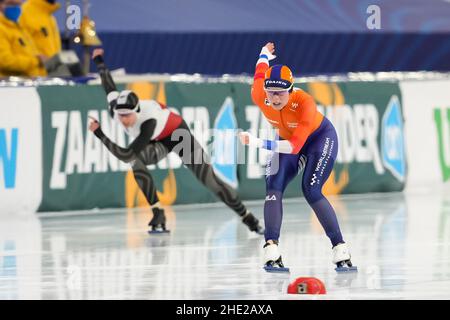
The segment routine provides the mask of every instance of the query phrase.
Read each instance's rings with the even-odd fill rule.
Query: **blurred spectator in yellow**
[[[60,9],[61,5],[54,0],[27,0],[22,7],[22,14],[19,22],[31,36],[40,54],[45,55],[50,58],[61,51],[61,39],[59,29],[53,13]]]
[[[44,55],[40,54],[37,49],[30,36],[18,23],[19,18],[21,14],[21,8],[22,0],[0,0],[0,76],[26,76],[31,77],[48,75],[43,64],[49,59]]]

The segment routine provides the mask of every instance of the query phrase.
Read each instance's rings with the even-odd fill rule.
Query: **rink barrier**
[[[99,85],[53,85],[34,88],[18,88],[12,100],[8,88],[0,88],[0,156],[2,160],[0,167],[0,209],[4,211],[16,203],[15,210],[35,208],[40,211],[53,211],[142,206],[146,204],[134,181],[128,165],[112,157],[87,129],[88,115],[99,119],[106,134],[123,146],[129,142],[120,127],[108,118],[104,93]],[[353,81],[320,81],[302,82],[297,85],[313,95],[320,109],[335,125],[339,139],[339,152],[334,171],[324,188],[324,193],[331,194],[401,191],[409,181],[411,159],[415,157],[418,150],[411,147],[411,142],[420,137],[433,137],[426,145],[433,159],[434,181],[444,181],[448,166],[448,146],[446,142],[448,131],[448,99],[437,100],[441,91],[435,90],[432,83],[437,81],[443,88],[449,84],[448,80],[419,81],[419,86],[423,83],[431,83],[420,90],[414,87],[415,80]],[[157,99],[182,115],[200,142],[207,148],[214,148],[216,158],[223,159],[229,157],[228,147],[235,146],[239,153],[238,143],[225,134],[214,134],[238,128],[273,137],[274,132],[266,131],[270,126],[250,99],[250,85],[248,81],[150,81],[140,77],[136,81],[120,85],[120,89],[127,87],[136,91],[142,99]],[[164,204],[216,203],[216,197],[197,182],[176,156],[172,156],[149,168],[158,186],[160,198]],[[216,172],[231,185],[235,186],[243,199],[263,199],[265,195],[264,168],[268,152],[249,148],[245,153],[245,165],[214,163]],[[29,136],[17,139],[24,146],[40,146],[38,151],[18,154],[17,159],[24,157],[27,161],[17,161],[17,172],[35,172],[37,176],[28,182],[26,191],[19,185],[5,187],[6,170],[10,180],[12,156],[13,129],[25,130],[31,125],[37,126]],[[2,105],[20,103],[33,105],[34,114],[17,108],[23,122],[16,125],[10,120],[11,112]],[[429,106],[413,124],[403,120],[419,109],[416,95],[428,96]],[[287,198],[301,196],[300,180],[298,176],[290,184],[285,193]],[[417,124],[420,118],[432,121],[423,127]],[[31,103],[32,91],[41,101]],[[37,199],[29,205],[19,199]],[[419,170],[420,164],[414,164],[414,170]],[[415,184],[422,178],[418,175]]]
[[[404,97],[403,101],[406,121],[405,138],[409,142],[407,146],[408,160],[410,170],[406,187],[408,190],[422,188],[429,186],[433,186],[437,187],[450,181],[450,81],[438,80],[430,81],[403,81],[399,84]]]
[[[33,212],[37,209],[42,199],[42,140],[41,101],[35,88],[0,88],[0,214],[14,214],[20,211]]]

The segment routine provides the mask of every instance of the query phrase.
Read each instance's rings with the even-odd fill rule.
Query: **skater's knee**
[[[219,178],[215,174],[211,166],[203,166],[202,169],[207,171],[206,174],[201,174],[198,178],[207,188],[222,199],[224,198],[228,200],[237,199],[237,192]]]
[[[135,160],[133,160],[130,164],[132,168],[133,172],[134,171],[147,167],[146,166],[144,162],[144,161],[140,155],[138,155]]]
[[[265,201],[281,201],[283,196],[283,191],[275,189],[268,189],[266,192],[266,196]]]
[[[324,198],[324,196],[322,192],[322,188],[321,186],[317,186],[311,185],[312,184],[308,182],[302,184],[302,188],[303,194],[308,203],[314,203]]]
[[[209,174],[205,176],[207,177],[202,181],[201,182],[212,191],[217,194],[217,193],[221,192],[224,188],[224,185],[221,185],[218,180],[218,179],[214,174],[212,171],[207,173]]]

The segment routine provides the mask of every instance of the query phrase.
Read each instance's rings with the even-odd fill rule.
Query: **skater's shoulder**
[[[140,100],[140,103],[141,109],[145,109],[152,110],[150,109],[166,110],[167,109],[166,105],[156,100],[148,99],[150,100]]]
[[[292,100],[294,100],[297,102],[301,102],[307,99],[313,99],[311,95],[302,89],[297,87],[294,87],[293,89],[292,96]]]
[[[294,88],[294,90],[291,95],[292,95],[289,102],[290,104],[290,110],[295,111],[299,114],[301,114],[306,110],[311,110],[316,109],[316,104],[314,99],[310,94],[303,90],[299,88]]]
[[[145,108],[152,107],[161,107],[161,105],[155,100],[149,99],[147,100],[140,100],[140,103],[141,107]]]

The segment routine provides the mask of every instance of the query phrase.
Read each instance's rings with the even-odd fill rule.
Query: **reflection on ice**
[[[349,243],[354,264],[359,268],[359,273],[337,274],[331,262],[331,246],[315,217],[302,199],[285,201],[284,217],[280,247],[285,265],[291,268],[290,275],[267,274],[262,269],[262,237],[252,235],[228,209],[217,206],[209,208],[189,208],[177,207],[169,209],[168,224],[171,234],[149,236],[146,232],[149,215],[148,210],[128,210],[73,216],[38,217],[34,215],[0,217],[0,298],[5,299],[387,299],[450,298],[450,197],[445,193],[436,192],[406,195],[401,193],[354,195],[330,198],[338,213],[345,240]],[[301,276],[317,277],[325,283],[328,293],[324,296],[286,295],[288,283]],[[262,219],[262,202],[250,207]]]

